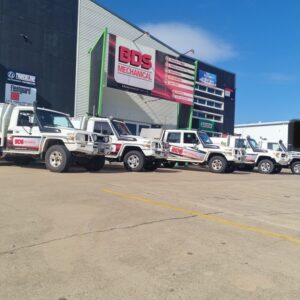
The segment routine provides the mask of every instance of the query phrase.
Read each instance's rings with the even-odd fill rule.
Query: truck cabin
[[[249,147],[255,152],[266,152],[266,150],[261,149],[261,148],[255,139],[254,139],[249,136],[248,135],[246,139],[247,141],[246,147],[249,148]]]
[[[101,119],[97,120],[97,118],[94,122],[94,126],[93,131],[97,133],[100,133],[104,135],[115,136],[120,140],[124,140],[122,139],[128,140],[135,141],[136,139],[132,137],[132,133],[131,132],[127,126],[124,121],[116,119],[110,118],[109,119]]]

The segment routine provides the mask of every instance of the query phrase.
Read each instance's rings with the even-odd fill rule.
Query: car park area
[[[43,164],[35,164],[24,167],[13,166],[8,163],[1,163],[0,184],[0,299],[202,299],[300,299],[300,293],[300,215],[299,176],[293,176],[289,170],[268,176],[254,172],[236,172],[232,174],[214,174],[204,170],[199,171],[196,166],[170,169],[159,169],[154,172],[126,172],[121,164],[106,165],[100,172],[88,173],[84,169],[74,168],[68,173],[49,173]]]

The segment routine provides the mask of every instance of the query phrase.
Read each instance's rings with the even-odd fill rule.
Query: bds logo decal
[[[36,150],[39,149],[41,138],[37,137],[36,138],[34,137],[13,137],[12,144],[13,146],[17,148],[28,149]]]
[[[124,46],[120,46],[119,49],[119,61],[126,64],[130,64],[131,66],[140,67],[146,70],[149,70],[152,66],[152,61],[151,63],[152,56],[148,54],[143,54],[142,52],[135,50],[131,50],[128,48]]]
[[[24,139],[16,138],[13,140],[15,145],[23,145],[24,143]]]
[[[151,91],[154,87],[155,71],[155,60],[156,52],[154,49],[140,45],[128,40],[118,36],[116,36],[115,55],[115,60],[114,75],[116,82],[127,85]]]

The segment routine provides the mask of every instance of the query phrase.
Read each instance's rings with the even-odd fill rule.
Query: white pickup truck
[[[165,144],[159,141],[138,136],[132,135],[124,121],[112,118],[92,117],[87,116],[82,117],[72,118],[72,122],[76,128],[86,130],[89,132],[94,132],[108,135],[112,144],[112,150],[106,157],[107,160],[111,162],[123,162],[126,170],[139,172],[144,170],[149,171],[154,171],[162,162],[166,160],[168,149]]]
[[[236,164],[242,163],[244,159],[244,150],[231,147],[226,147],[214,145],[209,136],[204,132],[195,130],[167,129],[142,129],[141,134],[142,137],[155,138],[170,145],[167,161],[164,165],[166,167],[173,167],[176,162],[181,163],[181,162],[190,163],[208,166],[210,171],[216,173],[230,173],[234,171]]]
[[[289,160],[289,164],[288,165],[284,165],[284,167],[288,167],[291,169],[292,173],[296,175],[300,175],[300,152],[294,151],[288,151],[286,147],[281,140],[278,142],[273,142],[266,139],[262,139],[259,143],[260,147],[263,149],[271,151],[275,151],[279,152],[284,153],[286,154]]]
[[[108,144],[108,138],[102,135],[74,129],[74,128],[67,114],[47,109],[30,106],[1,103],[0,106],[0,158],[11,161],[17,164],[23,165],[35,160],[41,160],[45,162],[47,169],[54,172],[62,172],[67,171],[73,162],[80,164],[90,171],[95,171],[99,170],[104,166],[105,160],[105,156],[110,150],[110,144]]]
[[[245,137],[239,136],[226,136],[228,137],[213,138],[213,141],[218,144],[229,146],[234,147],[232,146],[244,148],[246,151],[246,156],[245,163],[242,169],[248,170],[252,170],[257,166],[259,173],[266,174],[276,174],[281,172],[282,168],[289,166],[290,159],[288,154],[280,150],[276,149],[268,149],[266,146],[265,149],[254,139],[249,136]]]

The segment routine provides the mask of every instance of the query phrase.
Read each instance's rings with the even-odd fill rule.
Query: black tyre
[[[297,162],[293,162],[290,167],[293,174],[298,175],[300,175],[300,161],[295,161]]]
[[[209,171],[215,173],[225,173],[226,170],[228,166],[228,162],[227,161],[224,157],[219,155],[214,155],[216,156],[211,157],[209,161]]]
[[[129,151],[125,156],[123,162],[124,160],[124,165],[125,169],[129,171],[138,172],[142,171],[145,165],[145,157],[142,152],[138,151]]]
[[[235,167],[232,165],[228,165],[225,171],[225,173],[229,173],[227,174],[232,173],[235,171]]]
[[[163,165],[164,168],[174,168],[176,164],[176,162],[170,161],[166,162],[164,162]]]
[[[68,150],[64,145],[52,145],[47,151],[45,157],[45,162],[47,169],[53,172],[65,172],[69,169],[71,162],[71,154]]]
[[[145,163],[144,168],[147,171],[155,171],[160,165],[161,164],[160,161],[152,160],[154,161],[149,161]]]
[[[278,165],[277,165],[274,167],[273,174],[279,174],[282,170],[282,166]]]
[[[264,174],[272,174],[274,170],[275,166],[274,162],[272,160],[268,159],[264,159],[260,161],[258,165],[258,169],[259,173]]]
[[[84,166],[87,170],[92,172],[96,172],[100,170],[104,167],[105,163],[105,157],[103,156],[96,156],[88,160],[87,162]]]

